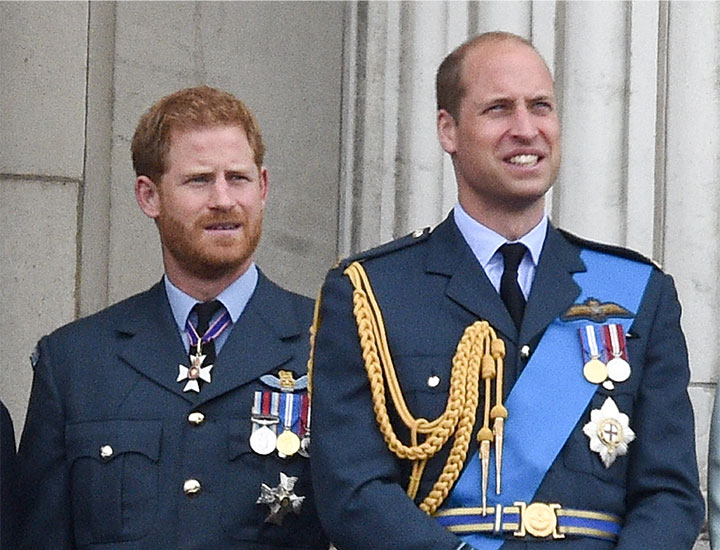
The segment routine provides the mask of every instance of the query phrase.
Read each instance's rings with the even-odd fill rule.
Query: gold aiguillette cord
[[[418,507],[431,516],[443,503],[463,469],[475,421],[479,398],[479,381],[485,379],[484,424],[478,435],[481,442],[481,452],[487,457],[484,463],[484,481],[483,502],[486,507],[487,480],[489,467],[490,446],[493,436],[489,423],[491,419],[503,418],[497,412],[497,405],[490,410],[491,381],[496,375],[495,360],[501,368],[505,345],[487,321],[477,320],[465,329],[452,359],[448,398],[444,412],[433,420],[415,417],[410,413],[403,395],[390,351],[382,313],[369,281],[368,275],[360,263],[354,261],[343,271],[353,285],[353,315],[356,321],[360,346],[370,386],[374,410],[378,426],[390,451],[399,458],[412,461],[413,465],[407,491],[409,497],[415,500],[426,464],[454,437],[445,465],[430,491]],[[390,420],[387,401],[392,403],[397,415],[410,432],[410,445],[405,445],[398,437]],[[314,348],[314,338],[320,322],[318,299],[311,336],[311,349]],[[312,350],[308,370],[312,374]],[[497,399],[502,400],[501,385]]]
[[[496,340],[490,343],[492,356],[496,363],[497,368],[496,385],[496,405],[490,410],[490,415],[493,420],[493,432],[495,439],[496,489],[496,494],[501,494],[501,479],[504,433],[504,424],[508,414],[506,407],[502,404],[503,398],[504,359],[505,351],[504,342],[501,340]]]
[[[477,435],[479,443],[479,449],[481,464],[482,482],[482,512],[485,516],[487,512],[487,493],[490,458],[490,445],[493,438],[493,433],[489,428],[490,416],[491,384],[497,373],[492,356],[488,354],[482,355],[481,373],[481,377],[484,382],[484,401],[483,424]]]
[[[477,436],[479,443],[479,451],[481,466],[482,514],[487,515],[487,493],[489,473],[491,441],[495,443],[496,487],[496,494],[500,494],[503,444],[504,436],[504,422],[507,417],[507,409],[502,405],[503,391],[502,383],[504,368],[503,360],[505,353],[504,341],[498,339],[490,341],[486,335],[485,349],[490,349],[490,354],[483,354],[482,359],[481,374],[485,389],[484,402],[483,425]],[[492,379],[496,379],[496,403],[491,410],[490,405],[492,397]],[[490,429],[490,418],[493,418],[493,430]]]

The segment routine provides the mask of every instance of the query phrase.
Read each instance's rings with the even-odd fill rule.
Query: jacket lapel
[[[309,326],[302,326],[289,295],[266,278],[263,274],[259,273],[258,284],[246,308],[219,353],[213,371],[213,382],[203,387],[199,395],[200,402],[206,402],[252,381],[286,363],[297,353],[295,346],[288,345],[285,340],[296,337],[309,330]]]
[[[125,314],[118,324],[119,357],[131,367],[164,388],[190,402],[194,401],[193,397],[182,391],[183,384],[176,382],[179,364],[187,364],[187,359],[162,282],[160,282],[138,297],[133,310]]]
[[[481,319],[488,321],[493,328],[511,341],[516,341],[518,336],[516,328],[500,297],[457,228],[451,214],[431,234],[429,242],[430,249],[426,265],[426,272],[442,274],[449,278],[445,291],[448,297]]]
[[[567,310],[580,293],[580,288],[572,277],[574,273],[585,271],[586,267],[579,256],[580,250],[563,238],[561,234],[550,224],[527,304],[521,328],[521,340],[526,343],[541,334],[552,321]]]
[[[580,289],[573,279],[573,273],[585,271],[585,267],[579,256],[580,250],[565,239],[552,225],[548,225],[548,231],[526,308],[520,336],[500,297],[460,233],[451,215],[431,233],[429,243],[430,249],[426,266],[426,272],[442,274],[450,278],[445,291],[448,297],[480,318],[488,321],[494,329],[512,342],[528,342],[542,333],[549,324],[572,304],[580,293]]]

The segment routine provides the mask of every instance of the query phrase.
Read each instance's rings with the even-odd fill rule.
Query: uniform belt
[[[434,514],[434,518],[449,531],[457,535],[484,534],[499,536],[510,534],[516,537],[523,537],[557,539],[565,538],[566,535],[592,537],[616,542],[622,526],[621,519],[616,515],[594,511],[563,508],[560,504],[515,502],[511,507],[498,504],[494,507],[487,507],[485,515],[482,508],[451,508],[443,509]]]

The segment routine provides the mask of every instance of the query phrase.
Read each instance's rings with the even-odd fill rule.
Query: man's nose
[[[512,122],[512,134],[516,137],[526,139],[531,139],[538,135],[538,129],[532,114],[526,106],[521,106],[516,109],[513,115]]]
[[[210,204],[208,205],[212,208],[223,209],[231,208],[234,203],[232,199],[231,191],[229,183],[223,174],[219,174],[216,178],[211,188]]]

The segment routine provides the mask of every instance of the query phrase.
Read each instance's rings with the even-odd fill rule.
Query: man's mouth
[[[540,155],[530,154],[521,154],[510,157],[508,160],[509,163],[518,166],[527,167],[534,166],[538,163],[540,159]]]
[[[233,231],[238,229],[242,226],[240,223],[232,222],[224,222],[220,223],[215,223],[206,225],[204,229],[211,231]]]

